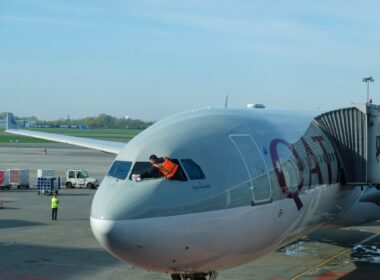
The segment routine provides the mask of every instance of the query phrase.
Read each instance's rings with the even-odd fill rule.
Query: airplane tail
[[[6,130],[13,129],[18,129],[18,127],[17,122],[16,122],[12,113],[8,112],[7,114],[6,121],[7,119],[6,124]]]

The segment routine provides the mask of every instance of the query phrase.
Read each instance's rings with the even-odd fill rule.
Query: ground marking
[[[305,271],[301,273],[290,279],[291,280],[296,280],[305,275],[322,266],[343,255],[352,250],[352,248],[348,248],[339,252],[339,253],[327,259]],[[376,233],[359,242],[357,245],[362,245],[367,242],[379,236],[380,234],[380,233]]]

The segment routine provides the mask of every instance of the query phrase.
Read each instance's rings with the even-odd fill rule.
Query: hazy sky
[[[376,81],[370,86],[370,92],[375,102],[380,103],[380,1],[303,1],[232,1],[167,1],[163,0],[149,1],[110,1],[0,0],[0,111],[11,111],[20,116],[34,115],[43,119],[65,118],[69,113],[72,118],[97,115],[104,112],[119,117],[127,115],[145,120],[157,120],[177,112],[210,106],[224,106],[225,95],[229,94],[229,107],[243,107],[248,103],[263,103],[270,108],[299,108],[327,110],[347,106],[356,101],[366,101],[366,88],[362,78],[371,74]]]

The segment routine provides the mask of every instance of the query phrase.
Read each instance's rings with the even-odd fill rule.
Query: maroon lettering
[[[311,138],[317,142],[320,146],[323,152],[323,156],[327,164],[328,174],[328,184],[332,185],[332,169],[330,161],[328,157],[328,154],[323,142],[323,140],[324,140],[322,136],[315,136]]]
[[[312,174],[317,174],[319,184],[323,184],[323,179],[321,171],[319,165],[318,161],[312,150],[306,141],[302,138],[301,139],[303,145],[308,156],[309,157],[314,161],[315,167],[309,169],[310,176],[309,179],[309,186],[311,186],[311,180]]]
[[[287,197],[293,199],[295,203],[298,210],[300,210],[303,206],[303,204],[299,197],[299,194],[302,189],[304,180],[304,171],[302,163],[298,154],[296,150],[286,141],[282,139],[274,139],[270,145],[270,151],[272,163],[275,170],[276,176],[280,187],[283,194]],[[293,192],[290,191],[287,185],[285,178],[284,173],[282,169],[278,152],[276,147],[281,144],[288,148],[291,151],[297,162],[298,169],[300,173],[300,181],[297,187],[297,190]]]

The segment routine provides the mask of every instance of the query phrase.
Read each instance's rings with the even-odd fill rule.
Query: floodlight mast
[[[374,82],[374,80],[372,76],[364,78],[363,79],[362,81],[366,83],[367,83],[367,101],[366,101],[368,104],[369,100],[369,84],[370,82]]]

